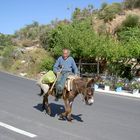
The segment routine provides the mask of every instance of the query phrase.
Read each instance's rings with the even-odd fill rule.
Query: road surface
[[[51,106],[53,110],[51,117],[42,112],[41,107],[42,98],[37,95],[40,91],[38,87],[36,86],[35,81],[25,79],[4,73],[0,72],[0,140],[31,140],[29,139],[38,140],[140,140],[140,100],[132,98],[117,96],[110,95],[98,93],[95,94],[95,102],[92,106],[88,106],[84,105],[79,96],[75,101],[73,107],[73,112],[74,122],[70,123],[66,121],[59,121],[56,115],[63,111],[63,101],[55,102],[54,103],[54,99],[50,96]]]

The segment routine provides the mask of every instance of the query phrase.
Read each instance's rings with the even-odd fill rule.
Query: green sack
[[[56,77],[53,71],[49,71],[44,75],[43,75],[42,79],[42,83],[46,84],[53,83],[55,81]]]

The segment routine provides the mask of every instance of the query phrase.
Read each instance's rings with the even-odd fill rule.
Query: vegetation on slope
[[[55,59],[61,54],[61,50],[66,47],[71,49],[73,57],[75,58],[76,62],[88,62],[95,63],[99,60],[100,68],[100,73],[116,74],[122,77],[126,77],[131,79],[131,70],[139,63],[140,57],[140,16],[136,11],[134,16],[134,14],[128,15],[128,10],[132,10],[131,14],[135,9],[133,8],[140,8],[139,0],[135,0],[132,6],[132,0],[125,0],[125,3],[114,3],[110,4],[104,3],[102,4],[100,9],[96,9],[91,5],[83,9],[77,8],[75,10],[72,14],[72,18],[70,21],[66,20],[60,21],[55,19],[51,24],[45,25],[41,25],[37,22],[33,22],[33,23],[22,28],[13,35],[8,35],[0,34],[0,68],[17,74],[24,73],[31,77],[35,77],[40,71],[52,69],[53,64]],[[96,69],[83,68],[87,71],[92,72],[96,72]],[[129,66],[130,68],[129,74],[126,75],[125,72]],[[130,63],[132,58],[135,58],[135,63]]]

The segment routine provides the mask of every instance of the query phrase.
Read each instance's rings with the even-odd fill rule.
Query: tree
[[[75,10],[72,15],[72,18],[73,22],[75,20],[84,20],[88,18],[89,17],[91,17],[94,12],[94,6],[90,4],[91,5],[87,5],[89,6],[83,9],[77,8],[75,8]]]
[[[5,35],[0,33],[0,46],[4,46],[2,47],[6,46],[13,45],[12,38],[14,36],[10,35]]]
[[[117,42],[112,38],[109,36],[103,35],[99,35],[94,31],[90,22],[90,20],[84,20],[86,21],[73,22],[72,24],[60,26],[52,30],[50,37],[49,48],[47,49],[51,50],[52,54],[54,54],[55,57],[57,57],[62,54],[61,53],[62,48],[69,48],[72,52],[73,57],[78,61],[89,62],[97,62],[97,60],[101,60],[100,61],[101,66],[103,63],[107,64],[107,62],[113,63],[125,58],[126,54],[122,52],[126,52],[124,47],[118,42]]]
[[[91,53],[91,48],[95,46],[96,44],[96,43],[94,44],[95,40],[96,42],[96,36],[94,31],[93,30],[89,20],[88,21],[76,22],[73,23],[68,25],[59,26],[53,30],[52,29],[50,42],[49,49],[51,49],[52,50],[55,56],[56,56],[60,55],[62,48],[64,48],[66,47],[71,49],[73,56],[77,59],[84,58],[82,59],[89,57],[89,59],[94,56],[94,52]]]

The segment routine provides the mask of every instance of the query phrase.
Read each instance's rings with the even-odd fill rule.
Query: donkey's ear
[[[90,79],[87,83],[87,87],[91,87],[95,82],[94,78]]]

